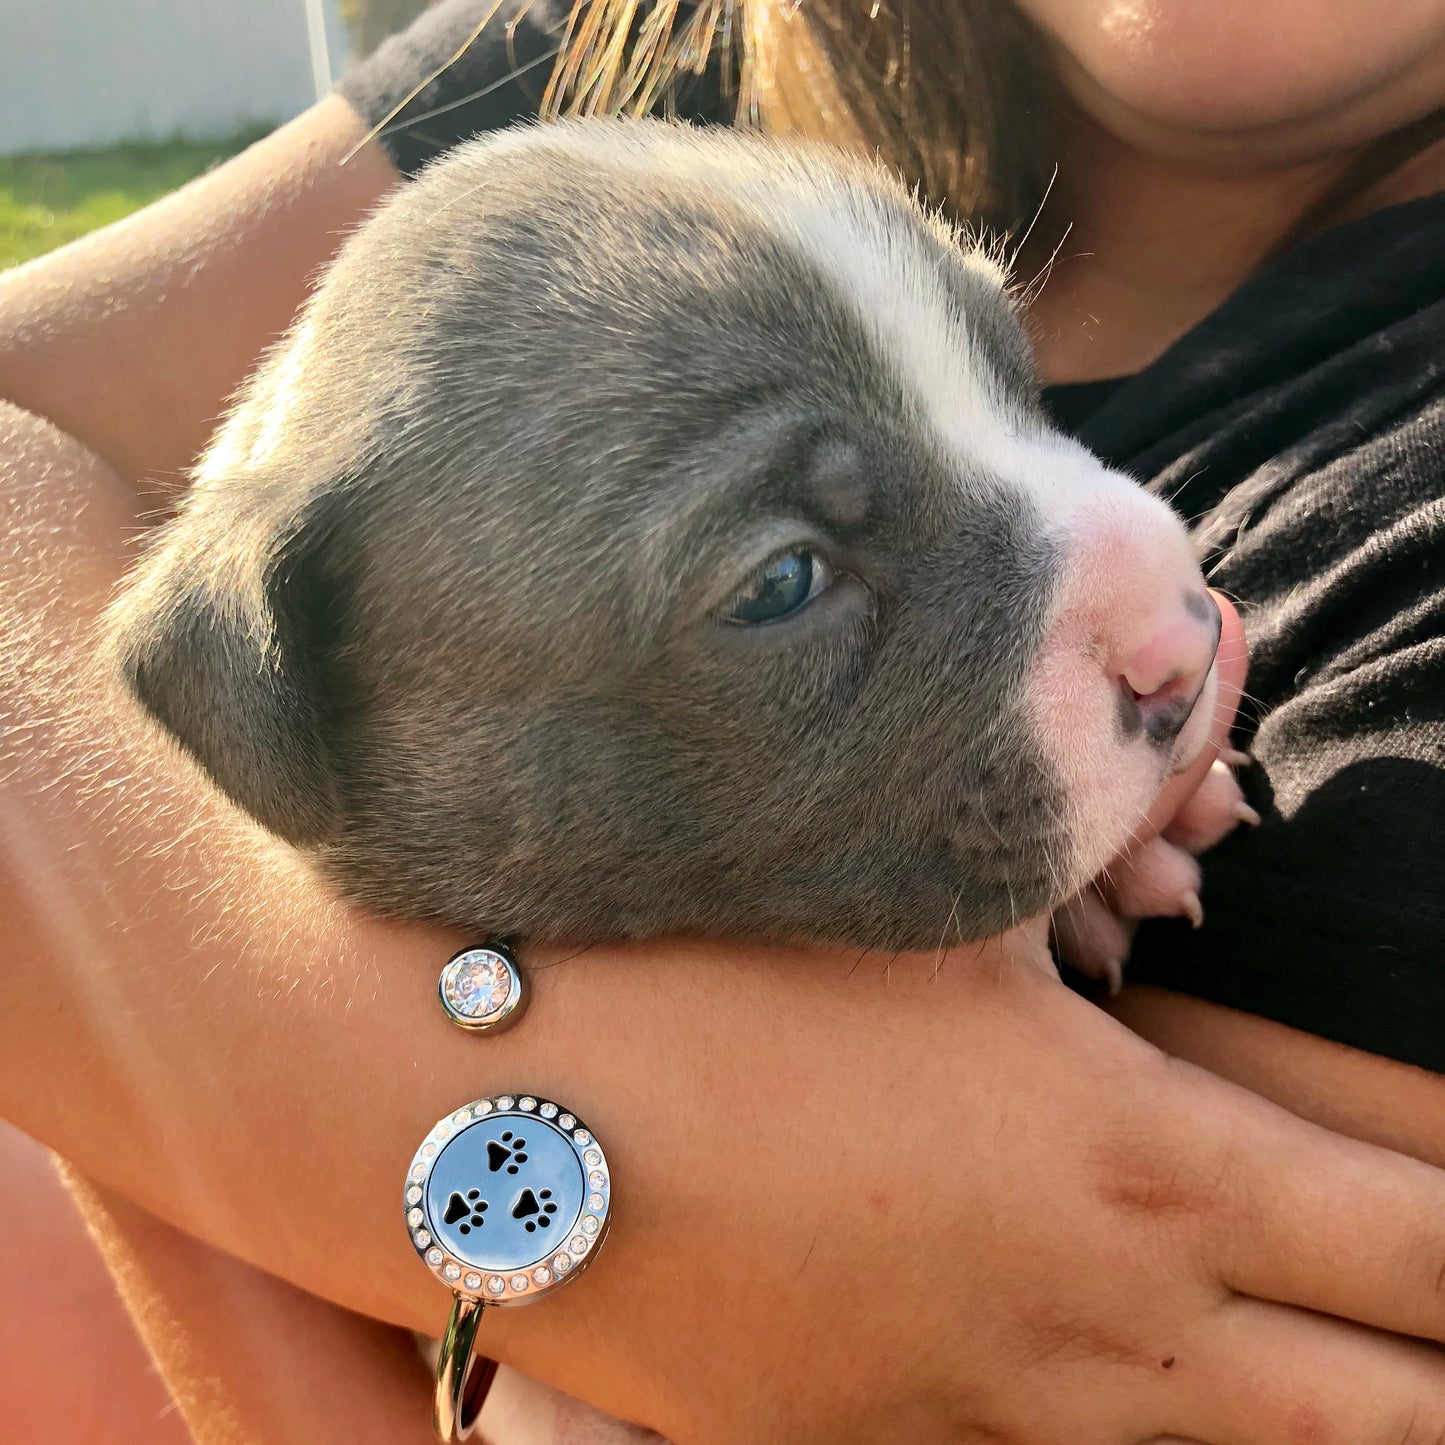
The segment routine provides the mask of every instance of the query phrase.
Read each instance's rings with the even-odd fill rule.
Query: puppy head
[[[133,690],[234,799],[282,837],[310,849],[335,884],[369,905],[497,930],[582,938],[687,931],[921,947],[991,933],[1060,901],[1112,854],[1201,732],[1188,707],[1207,686],[1212,647],[1197,567],[1173,514],[1048,428],[1001,275],[872,169],[743,137],[650,125],[581,123],[514,132],[463,148],[399,194],[348,245],[289,341],[263,368],[205,461],[193,493],[117,610],[119,652]]]

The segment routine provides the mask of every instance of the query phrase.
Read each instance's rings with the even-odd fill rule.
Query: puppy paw
[[[1202,877],[1199,863],[1191,852],[1160,836],[1141,846],[1112,866],[1103,882],[1103,892],[1114,912],[1126,918],[1139,919],[1150,917],[1185,917],[1197,929],[1203,922],[1203,912],[1200,896]]]
[[[1249,761],[1245,754],[1231,752],[1216,760],[1194,794],[1183,803],[1162,834],[1167,841],[1192,854],[1202,853],[1213,847],[1240,825],[1255,826],[1260,822],[1259,814],[1246,802],[1233,768]]]
[[[1052,917],[1053,941],[1060,960],[1089,977],[1106,981],[1111,994],[1117,993],[1122,984],[1124,964],[1132,944],[1135,923],[1116,914],[1092,885],[1055,911]]]

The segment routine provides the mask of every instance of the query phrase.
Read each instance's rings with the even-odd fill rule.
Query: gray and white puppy
[[[1178,518],[1051,427],[1040,409],[1029,348],[998,269],[872,166],[724,132],[597,122],[522,129],[465,146],[400,192],[350,241],[294,330],[248,387],[116,614],[124,672],[134,692],[234,800],[280,837],[309,851],[336,888],[369,906],[495,932],[582,940],[684,932],[909,948],[989,935],[1062,902],[1115,853],[1172,770],[1201,747],[1219,622]]]

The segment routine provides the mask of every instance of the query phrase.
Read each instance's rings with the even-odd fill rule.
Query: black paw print
[[[512,1131],[505,1131],[501,1137],[501,1142],[489,1142],[487,1148],[490,1172],[496,1173],[505,1168],[507,1173],[515,1176],[518,1172],[518,1166],[527,1161],[527,1155],[523,1152],[526,1142],[524,1138],[514,1138]]]
[[[552,1201],[552,1191],[546,1188],[536,1192],[529,1188],[523,1190],[512,1210],[512,1218],[525,1219],[524,1229],[529,1233],[533,1233],[539,1228],[549,1228],[552,1221],[550,1216],[557,1212],[558,1206]],[[526,1216],[537,1216],[530,1219]]]
[[[472,1189],[464,1196],[459,1192],[453,1192],[450,1196],[443,1217],[445,1223],[449,1225],[465,1220],[459,1227],[459,1233],[466,1236],[474,1228],[480,1228],[484,1223],[482,1216],[488,1208],[488,1202],[480,1198],[480,1190]]]

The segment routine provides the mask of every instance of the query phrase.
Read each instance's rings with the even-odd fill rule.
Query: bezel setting
[[[472,1032],[499,1032],[515,1024],[524,1012],[527,999],[525,974],[510,953],[497,945],[465,949],[453,956],[442,969],[438,982],[438,996],[448,1020]],[[489,991],[481,1002],[469,997],[469,991],[479,986]]]
[[[403,1193],[403,1214],[414,1249],[429,1271],[452,1293],[490,1305],[522,1304],[540,1300],[582,1273],[596,1255],[610,1227],[611,1171],[595,1135],[574,1116],[538,1094],[504,1094],[476,1100],[439,1120],[419,1146],[407,1170]],[[448,1248],[451,1226],[433,1216],[438,1206],[432,1195],[432,1175],[451,1149],[473,1128],[484,1128],[488,1137],[513,1120],[534,1137],[543,1129],[556,1141],[548,1149],[555,1159],[563,1148],[578,1169],[579,1191],[577,1207],[548,1220],[546,1232],[537,1231],[535,1259],[492,1262],[462,1254],[468,1244],[457,1240]],[[445,1174],[437,1187],[448,1189]]]

